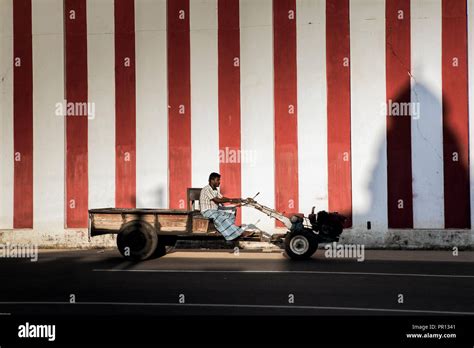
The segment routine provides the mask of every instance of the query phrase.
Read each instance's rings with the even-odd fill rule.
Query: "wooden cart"
[[[107,234],[117,234],[117,248],[125,258],[138,261],[147,259],[154,256],[158,257],[166,254],[167,247],[174,246],[178,240],[189,239],[195,240],[223,238],[221,234],[217,232],[211,220],[202,216],[198,207],[200,188],[188,188],[187,193],[187,210],[163,209],[131,209],[111,208],[93,209],[89,210],[89,237]],[[314,214],[314,208],[307,218],[302,214],[294,214],[290,219],[282,213],[261,204],[252,199],[246,199],[245,205],[260,211],[268,216],[281,222],[286,228],[284,233],[276,234],[260,231],[251,240],[262,240],[263,235],[270,235],[269,242],[284,248],[287,254],[293,259],[307,259],[316,251],[319,243],[338,241],[346,218],[338,213],[328,213],[324,211]]]
[[[89,209],[89,236],[92,237],[105,234],[117,234],[117,246],[122,255],[128,259],[143,260],[155,256],[165,255],[167,247],[174,246],[178,239],[210,239],[223,238],[216,230],[212,221],[202,216],[199,210],[198,202],[201,188],[188,188],[187,193],[187,210],[169,209],[134,209],[112,208]]]

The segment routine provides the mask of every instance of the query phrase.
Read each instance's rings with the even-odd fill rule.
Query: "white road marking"
[[[153,273],[231,273],[254,274],[317,274],[340,275],[384,276],[414,277],[429,277],[452,278],[474,278],[474,275],[460,275],[438,274],[424,274],[402,273],[388,273],[366,272],[341,272],[319,271],[277,271],[255,270],[244,270],[240,271],[230,270],[184,270],[138,269],[129,269],[125,270],[121,269],[93,269],[94,272],[130,272]]]
[[[405,309],[377,308],[351,307],[310,306],[296,305],[295,306],[283,305],[256,305],[234,304],[213,304],[191,303],[186,303],[182,304],[178,303],[131,302],[77,302],[73,303],[67,302],[52,302],[48,301],[42,302],[29,301],[25,302],[0,302],[0,305],[81,305],[108,305],[131,306],[167,306],[200,307],[219,307],[248,308],[275,309],[295,309],[318,310],[336,310],[359,311],[384,312],[417,313],[443,314],[456,315],[474,315],[474,312],[443,311],[429,310]]]

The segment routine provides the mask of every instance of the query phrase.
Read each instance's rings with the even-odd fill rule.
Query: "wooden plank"
[[[189,215],[158,215],[158,223],[160,231],[180,231],[184,232],[188,231],[188,225],[190,221]]]
[[[209,225],[209,220],[204,218],[198,218],[194,217],[193,220],[193,225],[192,232],[195,233],[207,233]]]
[[[119,230],[122,224],[123,220],[121,215],[117,214],[93,214],[93,218],[92,227],[94,229],[115,230]]]
[[[159,232],[186,232],[184,233],[192,232],[192,223],[191,216],[187,213],[174,214],[167,212],[163,214],[157,214],[151,211],[145,214],[141,212],[137,212],[130,208],[127,212],[120,213],[121,210],[109,209],[101,213],[97,212],[92,212],[92,229],[108,230],[112,231],[120,229],[123,223],[126,223],[135,220],[144,221],[154,226],[158,225]],[[203,229],[202,225],[199,229]]]
[[[156,215],[152,214],[124,214],[124,223],[126,223],[135,220],[144,221],[148,223],[153,226],[155,226],[156,220]]]

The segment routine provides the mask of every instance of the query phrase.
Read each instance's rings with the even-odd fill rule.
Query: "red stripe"
[[[168,29],[167,33],[168,57],[168,97],[169,117],[168,121],[169,153],[169,207],[176,209],[186,209],[186,189],[191,186],[191,121],[190,98],[190,51],[189,0],[167,0],[167,21]]]
[[[387,125],[387,178],[388,200],[388,228],[413,228],[412,182],[411,143],[411,115],[397,115],[401,103],[410,103],[411,99],[410,74],[411,67],[410,36],[410,0],[386,0],[386,65]]]
[[[352,226],[352,195],[351,172],[351,121],[350,98],[350,40],[349,17],[349,0],[326,0],[326,58],[327,80],[327,115],[328,157],[328,207],[330,211],[337,211],[348,217],[346,227]]]
[[[116,130],[116,207],[131,208],[136,207],[136,105],[135,62],[135,41],[134,18],[134,0],[115,0],[114,12],[115,16],[115,90]]]
[[[220,191],[226,196],[231,197],[241,197],[241,163],[237,160],[241,149],[240,92],[240,40],[239,17],[239,0],[218,0],[218,91],[219,113],[219,130],[220,172],[223,177],[223,183]],[[238,212],[236,223],[240,224],[242,215]]]
[[[33,83],[32,66],[32,33],[31,0],[14,0],[13,7],[14,77],[13,106],[14,128],[14,207],[13,228],[33,228],[33,104],[32,87]]]
[[[467,53],[467,8],[466,1],[458,0],[442,0],[442,79],[443,101],[443,142],[444,164],[444,194],[445,228],[470,228],[470,193],[468,151],[468,96]],[[457,156],[457,161],[453,159]]]
[[[66,224],[68,228],[87,227],[88,215],[87,211],[88,207],[88,124],[87,115],[66,116],[66,209],[67,219]],[[86,0],[65,0],[65,69],[66,98],[68,103],[84,103],[88,101],[87,67],[87,36],[86,13]]]
[[[299,211],[298,196],[298,157],[297,134],[297,89],[296,44],[296,0],[273,0],[274,56],[274,94],[275,116],[275,199],[276,209],[289,215]],[[283,226],[278,222],[276,226]]]

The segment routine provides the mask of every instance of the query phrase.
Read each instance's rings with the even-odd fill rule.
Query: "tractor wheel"
[[[314,253],[317,250],[318,244],[317,238],[313,231],[309,229],[300,230],[289,232],[285,238],[285,250],[287,254],[291,259],[298,260],[302,260],[309,259]]]

